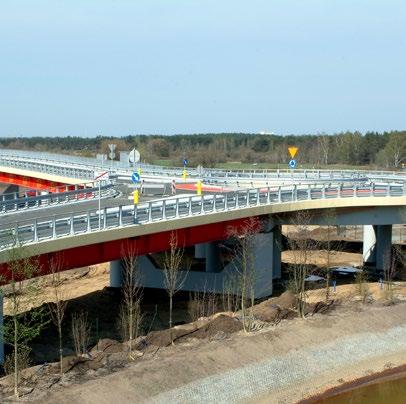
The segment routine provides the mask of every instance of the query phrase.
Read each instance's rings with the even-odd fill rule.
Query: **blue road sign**
[[[292,169],[296,168],[297,163],[296,160],[293,159],[289,161],[289,167]]]
[[[136,172],[133,173],[131,178],[134,183],[136,183],[140,182],[140,175]]]
[[[183,165],[186,166],[188,165],[188,160],[187,159],[183,159]]]

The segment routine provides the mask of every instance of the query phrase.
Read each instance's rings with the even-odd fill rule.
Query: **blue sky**
[[[109,0],[0,0],[0,136],[126,135],[140,133],[256,132],[267,131],[279,134],[296,133],[406,129],[406,2],[402,0],[172,0]]]

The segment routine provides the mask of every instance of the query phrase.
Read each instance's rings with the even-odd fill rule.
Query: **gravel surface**
[[[156,403],[221,403],[240,402],[265,393],[272,394],[290,386],[294,388],[296,384],[310,378],[314,378],[328,371],[333,371],[350,366],[354,363],[380,356],[384,353],[389,355],[406,350],[406,326],[397,326],[384,333],[361,333],[357,335],[340,339],[309,349],[300,349],[282,356],[202,379],[156,396],[151,402]]]
[[[108,374],[86,374],[84,380],[69,382],[39,390],[30,395],[29,399],[39,404],[48,404],[139,403],[248,403],[293,403],[349,381],[406,363],[406,305],[402,303],[390,306],[379,303],[364,304],[348,299],[346,304],[339,305],[329,314],[311,316],[304,320],[298,318],[283,321],[276,326],[247,334],[241,331],[226,338],[222,336],[206,340],[194,339],[168,347],[150,350],[150,354],[138,360],[119,371]]]

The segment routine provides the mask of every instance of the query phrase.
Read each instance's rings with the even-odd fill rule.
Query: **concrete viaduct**
[[[47,264],[54,258],[61,258],[63,270],[110,261],[110,286],[120,286],[122,249],[130,246],[137,253],[144,287],[163,288],[163,274],[150,258],[149,254],[168,250],[171,232],[176,232],[179,244],[186,247],[195,246],[195,257],[205,261],[205,271],[189,271],[184,287],[187,290],[201,290],[205,287],[220,292],[226,279],[235,269],[234,263],[221,263],[220,247],[232,234],[243,234],[246,221],[254,218],[259,225],[255,247],[255,296],[260,297],[272,294],[272,280],[281,276],[281,225],[294,223],[295,214],[300,211],[309,211],[312,225],[364,225],[364,260],[382,270],[389,263],[392,240],[392,224],[405,224],[406,210],[406,176],[396,172],[327,171],[317,170],[295,171],[255,171],[233,172],[217,170],[191,170],[189,179],[182,181],[180,168],[169,169],[151,166],[142,166],[142,176],[146,182],[162,183],[175,181],[178,185],[195,184],[198,179],[212,192],[201,195],[184,194],[158,198],[136,205],[116,202],[117,193],[104,194],[105,200],[102,207],[90,206],[87,201],[76,203],[79,198],[69,198],[69,193],[82,192],[92,195],[91,199],[97,199],[102,189],[95,184],[77,187],[93,180],[96,172],[104,169],[97,160],[76,161],[68,156],[2,151],[0,155],[0,180],[5,183],[42,190],[46,187],[50,194],[32,196],[34,204],[24,199],[24,215],[19,214],[18,203],[14,213],[4,210],[8,220],[2,221],[0,212],[0,271],[4,278],[9,277],[8,263],[13,250],[19,246],[22,255],[38,257],[43,273],[47,273]],[[111,181],[102,185],[112,189],[124,178],[129,178],[133,169],[120,165],[107,167]],[[54,192],[63,203],[50,207]],[[221,188],[221,192],[213,192],[213,185]]]

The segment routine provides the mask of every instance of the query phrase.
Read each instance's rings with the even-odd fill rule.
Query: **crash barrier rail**
[[[406,172],[396,171],[345,170],[301,169],[282,169],[270,170],[266,169],[256,170],[227,170],[204,168],[187,168],[189,178],[203,178],[209,181],[233,181],[254,179],[258,180],[275,179],[304,179],[317,181],[322,180],[332,180],[339,181],[347,179],[352,180],[379,180],[406,181]],[[3,161],[8,161],[11,166],[13,160],[17,160],[14,166],[34,170],[36,169],[30,164],[35,163],[45,172],[76,178],[93,178],[94,171],[103,169],[128,175],[136,168],[130,168],[128,163],[119,161],[102,162],[94,158],[90,158],[30,151],[8,150],[0,150],[0,166]],[[154,176],[171,177],[181,177],[184,167],[164,167],[140,163],[136,165],[146,174]]]
[[[58,186],[58,192],[41,194],[41,191],[28,191],[24,196],[17,192],[4,194],[0,196],[0,214],[12,213],[34,208],[42,207],[46,207],[99,198],[99,193],[101,198],[115,197],[119,192],[115,190],[113,182],[104,180],[105,181],[96,182],[74,185]],[[31,192],[35,192],[35,195],[31,196],[28,194]]]
[[[308,200],[319,200],[335,198],[392,197],[399,196],[406,196],[406,187],[399,185],[388,184],[384,185],[371,183],[366,185],[349,185],[344,183],[336,184],[314,184],[307,186],[289,186],[269,187],[236,191],[220,194],[186,197],[182,196],[135,205],[122,205],[113,208],[95,209],[68,214],[54,215],[50,217],[20,221],[0,230],[0,250],[9,248],[17,243],[25,245],[42,241],[124,227],[187,217],[199,216],[212,213],[232,211],[238,209]]]
[[[35,160],[31,157],[23,157],[12,155],[0,155],[0,166],[12,167],[20,169],[45,173],[69,178],[92,179],[94,178],[94,170],[87,167],[60,162],[56,160],[51,161],[35,158]]]

